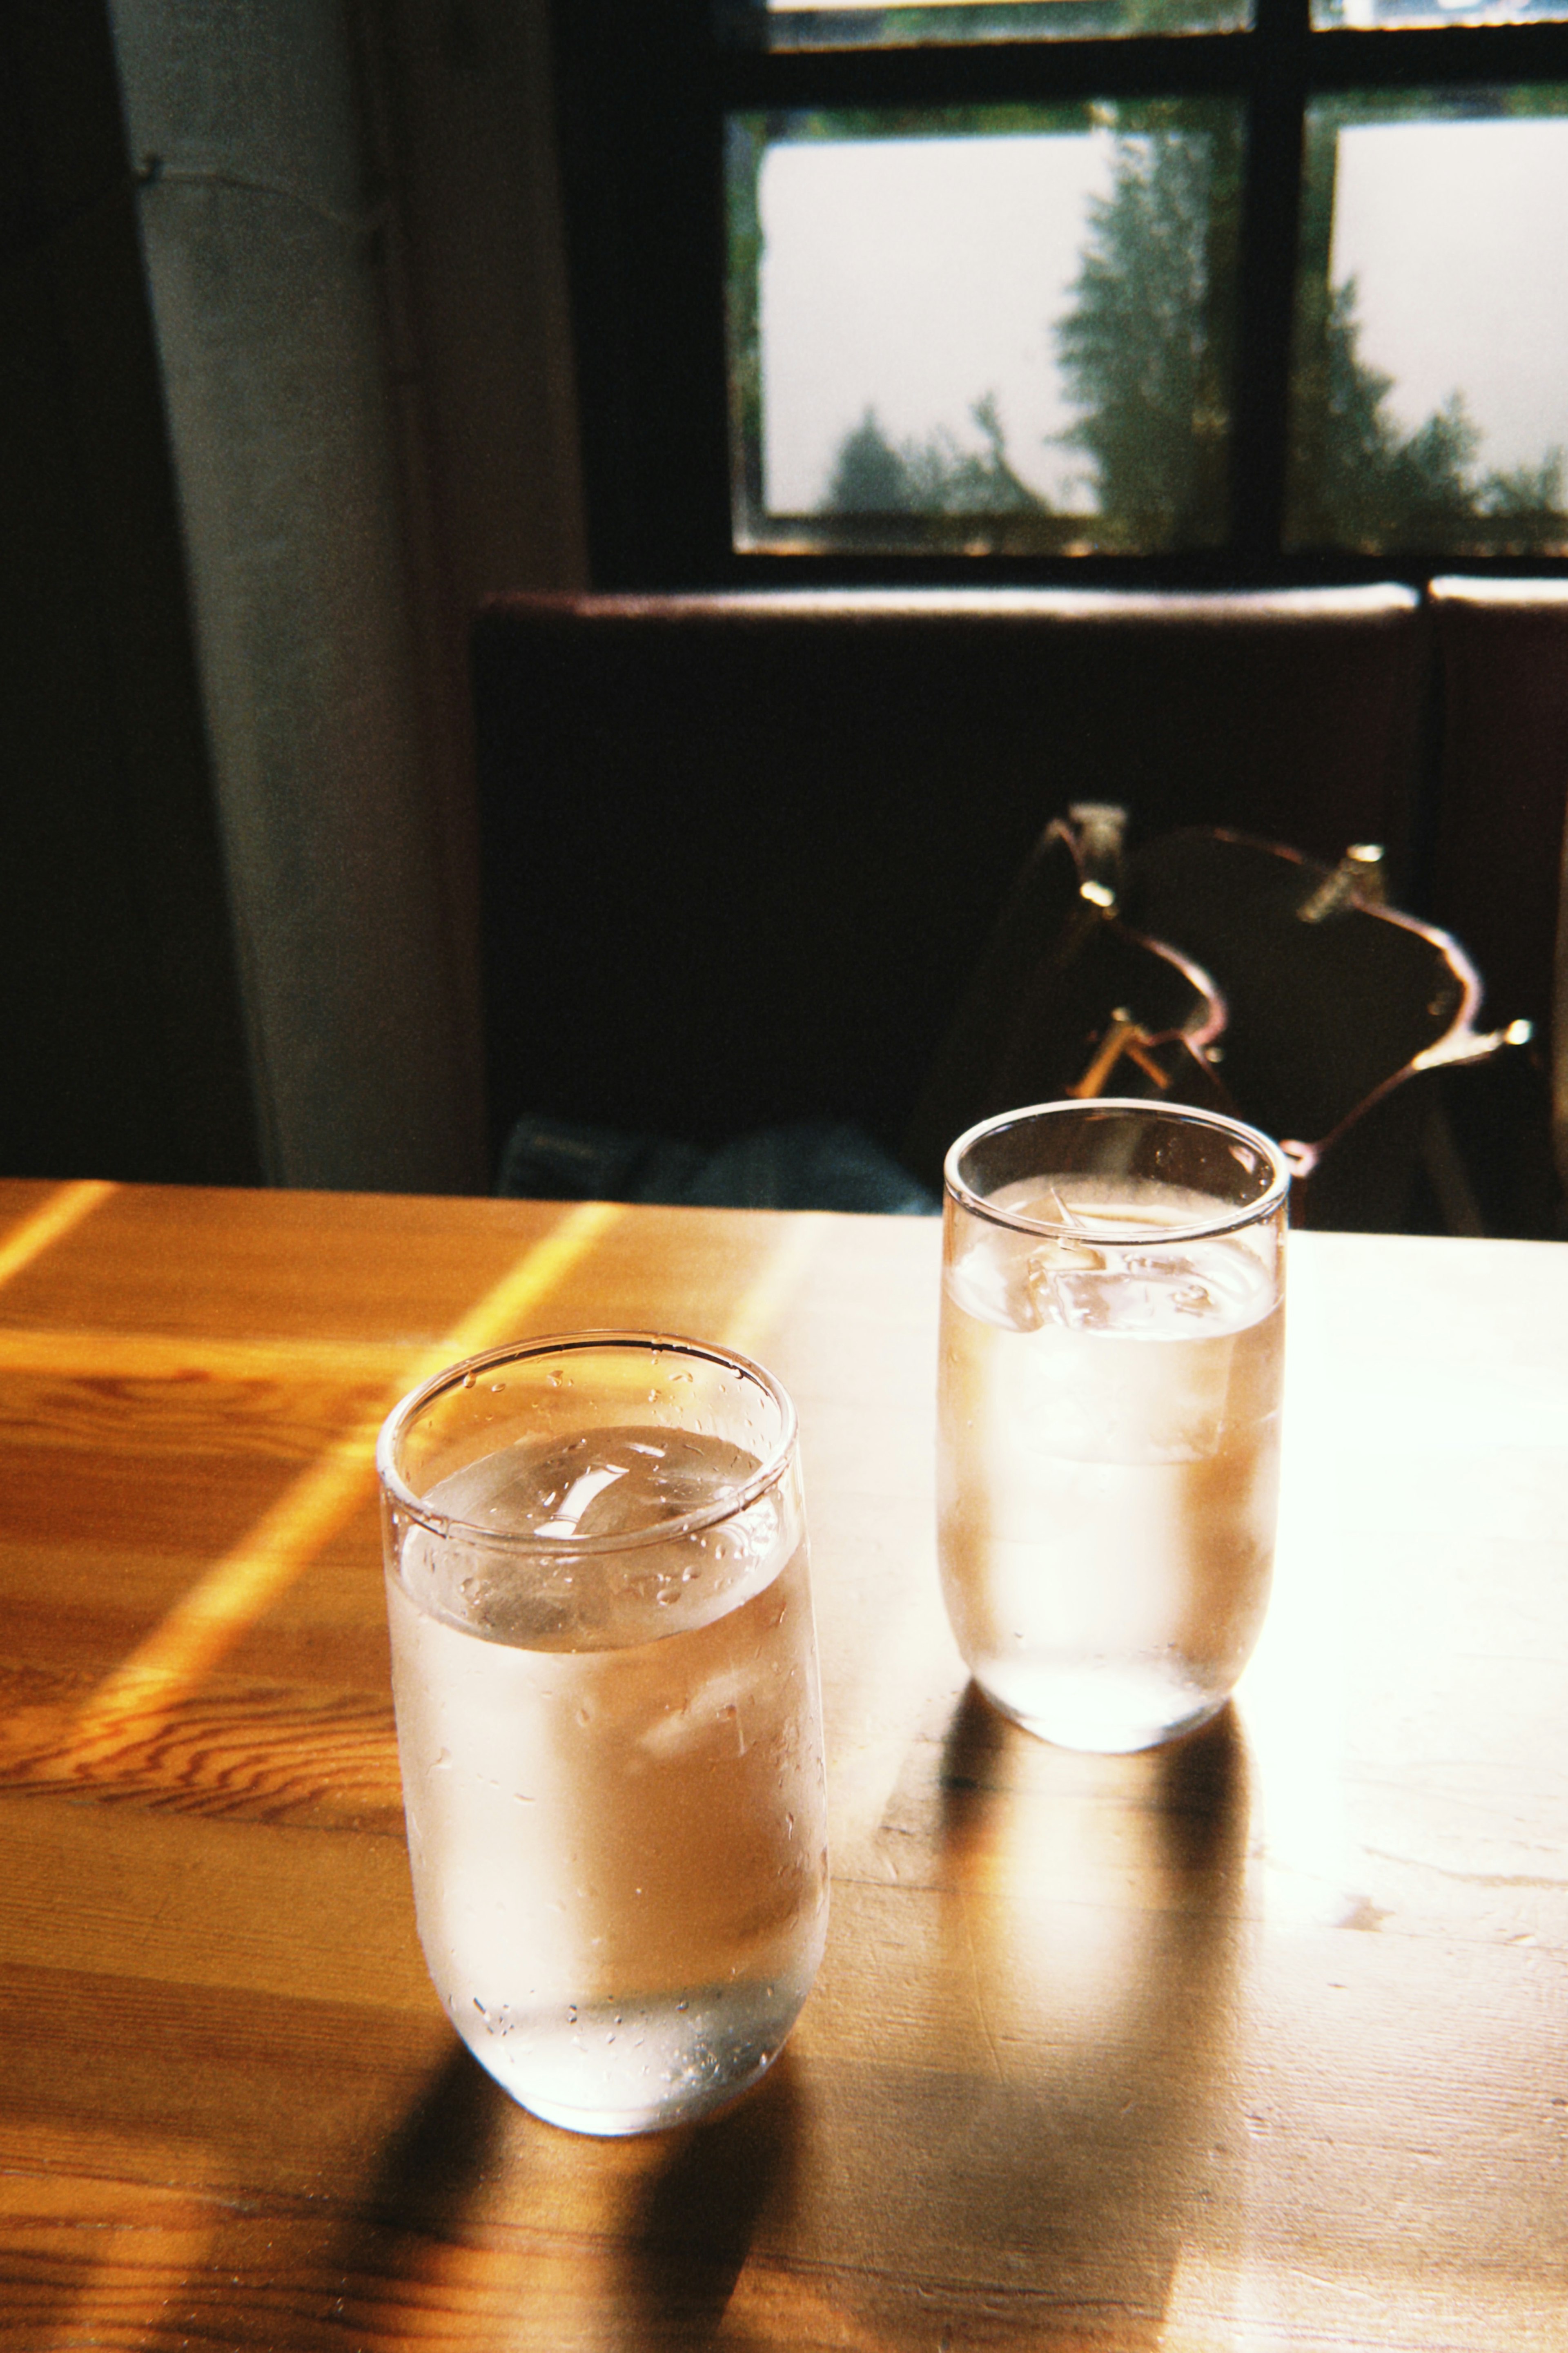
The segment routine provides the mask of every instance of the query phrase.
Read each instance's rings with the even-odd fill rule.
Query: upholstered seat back
[[[1142,835],[1192,822],[1228,824],[1335,860],[1352,839],[1384,839],[1397,859],[1409,826],[1420,731],[1426,617],[1411,591],[1382,588],[1243,595],[947,591],[497,597],[478,617],[473,641],[482,829],[488,1049],[492,1132],[499,1145],[520,1113],[540,1112],[713,1139],[785,1118],[851,1117],[893,1144],[1011,882],[1047,818],[1078,799],[1123,801]]]

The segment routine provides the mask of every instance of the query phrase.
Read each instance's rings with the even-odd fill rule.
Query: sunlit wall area
[[[130,155],[121,181],[135,216],[189,611],[186,623],[247,1034],[239,1045],[267,1181],[332,1188],[466,1191],[487,1183],[478,944],[478,854],[467,671],[468,618],[489,589],[574,585],[585,570],[543,0],[406,0],[369,11],[325,0],[88,0],[105,13]],[[143,1159],[92,1165],[140,1175]]]

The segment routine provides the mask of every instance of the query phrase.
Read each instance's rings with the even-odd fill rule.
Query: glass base
[[[750,2090],[772,2066],[799,2011],[800,2000],[781,2005],[782,1986],[771,1983],[705,1989],[695,1995],[569,2007],[531,2016],[502,2012],[489,2030],[456,2021],[471,2052],[510,2096],[531,2114],[558,2127],[595,2137],[620,2137],[663,2130],[708,2116]]]
[[[1194,1731],[1217,1715],[1229,1700],[1229,1688],[1216,1692],[1192,1683],[1163,1663],[1142,1661],[1119,1664],[1099,1662],[1056,1669],[1016,1667],[1011,1673],[973,1670],[977,1686],[996,1709],[1036,1736],[1053,1745],[1087,1753],[1130,1754],[1153,1747]]]

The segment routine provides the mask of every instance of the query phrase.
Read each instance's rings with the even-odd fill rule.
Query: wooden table
[[[1237,1709],[1185,1746],[1134,1759],[1082,1759],[1029,1740],[968,1695],[936,1595],[930,1498],[937,1228],[922,1221],[16,1184],[0,1186],[0,1584],[5,1710],[0,1725],[0,2345],[7,2348],[1157,2348],[1165,2353],[1568,2348],[1568,1254],[1545,1245],[1306,1235],[1293,1240],[1287,1498],[1275,1611]],[[828,1717],[836,1881],[827,1961],[785,2057],[758,2093],[708,2127],[620,2144],[573,2138],[518,2111],[454,2042],[416,1950],[403,1844],[368,1441],[385,1407],[426,1366],[505,1333],[610,1323],[682,1327],[763,1355],[801,1406]]]

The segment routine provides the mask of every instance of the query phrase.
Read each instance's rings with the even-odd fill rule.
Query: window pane
[[[1319,101],[1308,113],[1302,266],[1298,301],[1287,533],[1289,544],[1482,554],[1568,553],[1568,90],[1450,94],[1426,91]]]
[[[745,550],[925,549],[1059,553],[1142,552],[1211,544],[1224,539],[1241,119],[1233,100],[1205,100],[881,115],[736,116],[730,124],[730,311],[734,460],[734,544]]]
[[[778,49],[914,46],[1237,29],[1252,24],[1251,0],[939,0],[939,4],[889,8],[878,0],[839,0],[837,6],[813,5],[813,0],[715,0],[721,34],[734,46]]]

